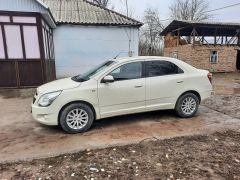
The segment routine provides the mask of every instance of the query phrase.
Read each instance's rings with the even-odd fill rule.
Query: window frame
[[[0,46],[2,46],[2,50],[1,48],[0,52],[1,50],[0,54],[1,52],[3,56],[0,55],[0,60],[5,59],[6,59],[6,48],[5,43],[6,43],[3,36],[4,36],[3,31],[3,29],[1,25],[0,26],[0,43],[1,45]]]
[[[5,56],[4,58],[0,57],[0,61],[43,61],[48,60],[55,61],[55,55],[53,37],[53,33],[52,29],[43,18],[39,13],[31,12],[14,12],[2,11],[1,13],[0,11],[0,16],[6,17],[5,16],[10,18],[10,20],[6,22],[5,21],[1,22],[0,20],[0,26],[2,29],[2,37],[4,45],[4,50]],[[4,26],[7,25],[16,25],[20,26],[21,34],[22,48],[23,54],[23,58],[10,58],[8,54],[8,50],[6,42],[6,32]],[[32,26],[37,27],[37,31],[39,48],[40,58],[31,58],[26,57],[25,43],[24,41],[23,28],[25,27],[29,27]],[[45,26],[49,26],[49,38],[47,41],[48,45],[51,49],[51,58],[46,58],[45,53],[45,47],[44,45],[45,37],[43,36],[44,26],[45,23]],[[14,17],[18,18],[35,18],[34,23],[33,21],[29,22],[14,22]],[[53,42],[48,42],[51,41]]]
[[[114,79],[114,82],[118,82],[125,81],[133,80],[145,78],[145,70],[144,61],[137,61],[133,62],[129,62],[124,64],[120,64],[120,65],[109,71],[111,72],[107,73],[107,75],[111,75],[112,72],[123,66],[130,64],[137,63],[141,63],[142,68],[141,69],[141,77],[140,78],[136,78],[128,79],[118,80]],[[101,81],[102,81],[105,76],[104,76]]]
[[[24,39],[23,35],[22,34],[22,27],[19,25],[11,24],[13,25],[5,24],[7,25],[3,25],[4,31],[5,41],[7,50],[8,58],[9,59],[16,60],[21,59],[19,60],[25,59],[25,44],[23,43]],[[10,32],[12,32],[11,29],[14,30],[18,30],[13,34],[16,35],[14,39],[15,39],[14,41],[11,39],[13,35],[12,36]],[[17,36],[18,34],[18,39],[16,38]],[[19,54],[16,53],[17,51]],[[14,51],[15,53],[13,53]],[[13,48],[14,47],[16,48]],[[6,58],[6,55],[5,56]]]
[[[170,53],[170,57],[177,59],[178,59],[178,51],[173,51]]]
[[[176,64],[167,60],[148,60],[144,62],[144,77],[147,78],[152,78],[165,76],[169,76],[176,75],[185,74],[185,73],[184,69],[180,67]],[[182,72],[183,73],[169,74],[154,76],[148,76],[147,63],[148,63],[150,62],[164,62],[171,63],[179,68]]]
[[[210,53],[209,63],[212,64],[217,64],[219,60],[219,54],[218,50],[211,50]],[[216,52],[217,57],[216,55],[216,61],[212,61],[213,53],[214,52]]]

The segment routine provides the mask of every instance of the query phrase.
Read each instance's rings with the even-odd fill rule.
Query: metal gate
[[[0,71],[1,75],[0,80],[0,87],[3,88],[7,88],[12,87],[16,88],[16,87],[20,88],[29,87],[34,87],[40,85],[44,83],[43,77],[43,73],[41,63],[41,61],[32,61],[12,60],[8,60],[4,61],[0,61]]]

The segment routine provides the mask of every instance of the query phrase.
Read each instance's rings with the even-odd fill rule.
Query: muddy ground
[[[210,98],[204,102],[202,104],[209,108],[228,115],[235,118],[239,118],[240,120],[240,73],[231,74],[227,74],[223,73],[224,74],[215,74],[214,77],[214,86],[216,94],[214,97]]]
[[[196,136],[184,137],[146,142],[144,141],[136,145],[131,145],[113,148],[108,148],[99,150],[85,151],[70,155],[64,155],[58,157],[13,164],[4,164],[0,165],[0,178],[24,179],[112,179],[219,179],[217,180],[225,179],[229,180],[234,179],[240,179],[240,131],[226,131],[228,132],[217,133],[207,136]]]
[[[70,135],[66,134],[59,128],[54,128],[43,126],[33,121],[29,109],[29,105],[31,102],[31,95],[34,90],[15,92],[0,92],[0,103],[5,105],[0,108],[0,179],[74,179],[188,179],[240,179],[240,152],[239,148],[240,126],[240,74],[214,74],[214,80],[215,96],[202,103],[199,112],[196,117],[189,119],[180,119],[171,111],[160,111],[119,117],[107,119],[96,122],[91,130],[87,133],[76,135]],[[62,155],[55,158],[45,158],[58,155]],[[21,162],[10,164],[11,161],[19,161]],[[73,152],[77,154],[65,155]],[[30,160],[42,158],[42,160]],[[83,151],[86,149],[92,149],[88,151]],[[29,160],[28,162],[20,160]],[[103,148],[100,150],[93,149]]]

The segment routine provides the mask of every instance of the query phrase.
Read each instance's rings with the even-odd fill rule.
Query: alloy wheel
[[[67,115],[66,119],[67,125],[71,128],[75,130],[78,130],[83,128],[87,125],[89,118],[88,114],[85,110],[78,108],[79,109],[74,109],[70,111]]]
[[[182,102],[181,109],[184,114],[189,115],[193,114],[195,112],[197,105],[197,104],[196,100],[192,97],[186,97]]]

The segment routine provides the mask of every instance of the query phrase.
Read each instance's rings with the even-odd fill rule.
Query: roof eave
[[[50,16],[49,20],[52,21],[50,23],[52,27],[52,28],[56,28],[56,23],[55,19],[52,14],[51,10],[49,8],[45,3],[40,0],[36,0],[36,2],[40,4],[43,8],[45,8],[48,13],[49,14],[45,13],[46,15]],[[43,16],[45,19],[44,15]]]
[[[71,22],[58,22],[55,24],[60,25],[67,24],[72,25],[76,25],[91,26],[111,26],[126,27],[137,27],[139,28],[144,25],[142,24],[128,24],[122,23],[124,24],[109,23],[87,23]]]

